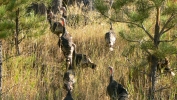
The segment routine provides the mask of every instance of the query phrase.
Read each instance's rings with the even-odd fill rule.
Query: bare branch
[[[173,15],[175,14],[171,14],[171,15],[163,27],[160,32],[160,35],[164,34],[166,32],[172,28],[166,29],[168,30],[164,31],[167,26],[172,20],[175,16]]]
[[[171,37],[174,39],[168,40],[161,40],[158,42],[170,42],[174,41],[177,37],[175,36]]]
[[[171,42],[175,40],[173,39],[171,40],[161,40],[158,42]]]
[[[18,44],[22,43],[21,42],[25,37],[24,35],[22,38],[18,40]]]
[[[116,21],[118,22],[127,23],[135,25],[140,28],[144,30],[144,31],[149,37],[152,41],[154,40],[152,36],[151,34],[150,36],[150,34],[146,29],[143,24],[140,25],[136,23],[127,21]]]
[[[142,28],[148,36],[149,36],[152,41],[154,40],[152,36],[150,34],[146,29],[142,23]]]
[[[169,86],[163,86],[165,87],[161,87],[160,89],[155,90],[155,92],[160,92],[165,89],[169,89],[171,87]]]
[[[165,33],[171,29],[175,27],[175,25],[172,26],[162,32],[161,35]]]
[[[152,54],[146,49],[143,50],[150,55]]]

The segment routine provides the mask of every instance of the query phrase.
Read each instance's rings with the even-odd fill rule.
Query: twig
[[[25,40],[25,36],[22,37],[22,38],[18,40],[18,44],[20,44],[21,43],[24,38]]]
[[[160,89],[155,90],[155,92],[159,92],[165,89],[167,89],[171,87],[169,86],[163,86],[165,87],[161,87]]]

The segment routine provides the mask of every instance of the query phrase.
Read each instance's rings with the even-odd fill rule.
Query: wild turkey
[[[63,31],[63,27],[62,22],[56,20],[57,18],[57,16],[53,14],[53,13],[50,9],[46,12],[48,13],[47,18],[50,25],[50,29],[52,33],[56,34],[59,38],[60,36],[61,35]]]
[[[65,98],[63,99],[66,100],[73,100],[72,95],[71,93],[73,89],[73,84],[76,83],[72,81],[75,81],[73,73],[69,71],[67,71],[64,75],[64,79],[63,77],[64,83],[64,87],[67,91],[67,94]]]
[[[97,68],[96,67],[96,64],[91,61],[91,60],[87,55],[83,54],[76,54],[75,56],[75,60],[74,60],[76,64],[76,66],[89,67],[93,69]]]
[[[69,70],[67,70],[64,74],[63,80],[64,84],[64,89],[72,91],[73,89],[73,85],[76,81],[75,77],[75,73],[72,68],[69,68]]]
[[[90,1],[88,0],[83,0],[83,2],[84,6],[88,7],[90,5]]]
[[[110,8],[111,8],[114,2],[114,0],[109,0],[109,2]]]
[[[110,72],[111,74],[110,78],[110,82],[108,86],[107,87],[107,92],[111,99],[112,100],[128,100],[128,93],[124,87],[120,84],[116,82],[113,78],[113,67],[109,67]]]
[[[63,27],[63,30],[62,35],[59,39],[58,44],[60,48],[61,46],[61,50],[62,50],[64,55],[66,59],[67,67],[66,65],[67,68],[72,66],[73,65],[72,62],[74,48],[73,44],[74,46],[74,44],[72,40],[72,37],[71,36],[67,31],[65,27],[65,19],[63,18],[61,18]]]
[[[61,12],[62,17],[66,19],[67,17],[67,11],[65,7],[61,7],[60,10],[60,14]]]
[[[89,67],[93,69],[97,68],[96,67],[96,64],[91,61],[91,60],[87,55],[79,53],[76,52],[76,45],[73,45],[74,47],[73,59],[73,63],[74,65],[73,66],[77,65],[75,66],[79,67],[77,66],[82,67]]]
[[[71,91],[68,91],[67,95],[66,96],[63,100],[74,100],[72,97]]]
[[[105,34],[105,37],[106,43],[109,47],[110,51],[113,51],[113,45],[114,45],[116,40],[116,36],[114,32],[112,27],[112,23],[110,23],[110,31]]]
[[[157,68],[157,72],[158,70],[161,74],[164,70],[165,73],[169,73],[173,76],[175,76],[175,73],[171,71],[171,68],[169,66],[169,61],[167,57],[163,58],[165,59],[160,59],[160,61],[158,63]]]

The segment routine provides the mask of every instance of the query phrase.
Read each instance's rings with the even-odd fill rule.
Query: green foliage
[[[166,27],[167,28],[169,28],[174,27],[177,21],[177,17],[175,17],[177,13],[177,9],[176,5],[177,7],[177,3],[174,8],[173,6],[168,7],[167,5],[166,9],[165,7],[162,13],[161,20],[162,23],[160,24],[165,25],[166,21],[170,19],[171,21],[170,21]],[[173,18],[171,19],[169,18]],[[170,16],[169,17],[169,15],[170,15]]]
[[[31,29],[40,27],[41,24],[42,26],[44,25],[39,22],[41,22],[45,23],[46,22],[45,19],[46,21],[45,16],[33,15],[35,16],[31,15],[33,16],[27,16],[23,18],[20,19],[20,23],[22,28],[25,29],[30,29],[31,27]]]
[[[7,38],[9,34],[10,36],[11,32],[10,31],[6,31],[2,30],[4,31],[0,31],[0,39]]]
[[[171,14],[175,14],[177,11],[177,3],[171,2],[173,1],[167,1],[169,2],[165,2],[167,3],[163,10],[164,10],[162,14],[165,15]]]
[[[124,12],[127,16],[130,21],[134,22],[138,22],[143,23],[148,17],[149,19],[149,17],[151,13],[150,11],[152,10],[153,6],[153,4],[152,6],[148,0],[140,1],[142,0],[135,2],[135,7],[132,8],[136,8],[134,10],[130,9],[124,10]]]
[[[47,23],[46,18],[45,16],[35,15],[34,13],[30,13],[32,14],[26,16],[26,17],[20,19],[21,30],[22,28],[23,30],[21,31],[29,37],[33,37],[34,35],[34,37],[44,34],[46,29],[47,29],[48,25],[48,21]]]
[[[159,50],[164,54],[168,55],[177,54],[177,47],[175,46],[170,43],[164,42],[165,43],[161,43],[159,46]]]
[[[155,7],[161,7],[164,3],[166,0],[149,0],[152,1],[154,3]]]
[[[130,42],[135,42],[140,43],[140,47],[143,51],[144,50],[148,51],[152,53],[156,53],[158,55],[166,53],[167,54],[173,54],[176,52],[176,48],[173,46],[168,42],[167,42],[165,46],[163,43],[163,46],[159,45],[163,42],[160,42],[158,46],[161,46],[157,49],[154,43],[153,38],[157,38],[155,37],[151,37],[152,40],[146,40],[145,38],[149,37],[151,34],[151,36],[155,36],[154,34],[161,36],[160,37],[158,41],[161,41],[159,40],[163,39],[164,35],[158,35],[160,34],[158,33],[154,33],[154,29],[157,27],[151,28],[149,27],[155,26],[153,22],[151,21],[155,21],[156,23],[156,18],[158,17],[160,18],[159,20],[160,22],[159,27],[163,27],[165,29],[161,31],[167,30],[167,32],[163,34],[166,34],[168,31],[168,29],[171,29],[176,25],[177,21],[177,17],[175,17],[177,13],[177,7],[176,5],[177,3],[171,2],[173,1],[157,0],[133,0],[135,1],[129,0],[123,0],[125,1],[120,0],[116,0],[113,4],[112,9],[114,10],[114,14],[110,14],[113,16],[118,15],[120,10],[122,10],[124,15],[123,21],[121,18],[120,20],[116,17],[108,17],[112,19],[111,20],[123,23],[127,23],[129,30],[123,31],[121,30],[119,33],[122,38]],[[103,8],[108,5],[102,5],[103,3],[103,1],[101,2],[98,0],[99,1],[97,5],[102,7],[100,7],[101,8]],[[159,7],[161,10],[160,15],[157,16],[157,11]],[[98,6],[99,11],[98,9],[99,12],[104,13],[102,12],[110,9],[108,9],[100,10],[99,8]],[[146,29],[148,26],[149,30]],[[172,37],[174,35],[174,31],[173,33]],[[155,18],[155,19],[153,19],[151,18]],[[160,33],[161,30],[159,30]]]
[[[0,20],[0,27],[1,25],[0,30],[0,37],[1,39],[5,38],[10,35],[11,35],[11,28],[12,30],[15,26],[13,22],[9,20]]]
[[[16,0],[13,0],[7,4],[6,7],[7,11],[12,12],[14,7],[15,7],[15,4]]]
[[[6,11],[5,5],[1,5],[0,8],[0,19],[5,15]]]
[[[104,2],[104,0],[95,0],[95,7],[101,14],[106,15],[106,14],[109,9],[108,4],[107,6]]]
[[[0,5],[0,27],[1,25],[0,30],[1,35],[0,33],[1,38],[3,38],[7,36],[9,36],[12,34],[6,34],[9,33],[11,31],[13,33],[15,29],[15,26],[16,12],[19,7],[19,14],[18,19],[19,17],[19,23],[20,33],[23,32],[23,33],[25,32],[29,32],[30,29],[33,30],[37,28],[38,28],[40,32],[40,28],[39,27],[45,28],[46,27],[46,23],[44,24],[39,23],[43,21],[47,19],[43,16],[33,15],[35,16],[25,16],[26,14],[26,10],[25,10],[27,6],[28,6],[34,1],[32,0],[13,0],[11,1],[7,1],[8,3],[5,2]],[[42,30],[44,30],[43,28]],[[43,32],[44,34],[44,31]]]
[[[137,19],[135,20],[142,22],[140,23],[144,22],[145,19],[149,18],[151,12],[150,12],[153,6],[147,1],[146,0],[144,1],[139,1],[135,4],[137,13],[137,18],[139,18],[139,20]]]
[[[124,31],[126,30],[121,30],[119,33],[120,36],[124,39],[131,42],[136,42],[134,41],[139,42],[140,42],[140,41],[147,36],[144,34],[143,35],[143,31],[135,28],[133,27],[135,26],[130,26],[129,30]]]
[[[154,44],[151,42],[142,42],[140,47],[142,48],[140,49],[149,50],[147,49],[151,50],[155,50]]]
[[[144,50],[148,50],[153,52],[150,52],[158,57],[158,58],[162,58],[166,57],[170,55],[176,54],[177,53],[177,49],[175,45],[174,47],[171,43],[164,42],[160,44],[158,49],[155,48],[152,42],[145,42],[141,44],[141,48]]]
[[[119,35],[124,39],[126,39],[126,37],[124,33],[125,31],[123,31],[123,30],[119,32]]]
[[[12,21],[6,20],[2,20],[1,22],[0,20],[0,24],[1,28],[0,26],[0,31],[4,30],[5,29],[9,30],[10,29],[15,27],[14,23]]]
[[[112,6],[112,8],[116,11],[121,10],[121,8],[129,4],[130,3],[131,3],[135,0],[115,0]]]

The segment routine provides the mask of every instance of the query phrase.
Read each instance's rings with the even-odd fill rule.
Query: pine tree
[[[44,20],[46,20],[46,16],[33,15],[35,14],[33,13],[27,14],[26,12],[26,8],[33,2],[36,0],[1,0],[0,3],[0,37],[1,41],[4,40],[5,40],[10,37],[13,39],[12,43],[14,43],[16,50],[16,55],[19,55],[20,53],[19,49],[19,45],[22,41],[24,39],[28,37],[39,35],[41,34],[44,33],[45,30],[47,25],[46,26],[47,22]],[[0,66],[0,74],[2,74],[2,66]],[[2,75],[0,75],[0,82],[1,84],[1,81]],[[0,90],[1,88],[2,90],[2,85],[0,84]],[[46,2],[48,2],[47,0]],[[39,32],[40,34],[38,34]],[[0,56],[2,56],[1,54]],[[0,91],[1,94],[1,90]]]
[[[151,82],[149,90],[150,98],[148,99],[153,100],[154,100],[156,81],[156,75],[157,67],[159,59],[164,57],[168,55],[172,55],[177,53],[177,48],[173,45],[176,43],[175,38],[176,40],[176,35],[175,31],[174,30],[177,23],[177,2],[174,0],[113,0],[109,0],[109,3],[107,3],[103,0],[95,0],[95,4],[96,8],[101,14],[102,15],[107,18],[114,22],[126,23],[129,28],[129,33],[126,33],[126,30],[124,30],[120,31],[120,36],[124,38],[126,40],[130,42],[138,42],[142,51],[146,52],[147,55],[149,55],[149,62],[151,63],[149,66],[150,70],[149,75],[150,73],[150,82]],[[167,37],[170,30],[174,31],[170,33],[170,37]],[[142,33],[137,33],[137,32],[141,32]]]
[[[1,30],[1,36],[4,37],[11,35],[10,36],[14,35],[14,42],[16,50],[16,54],[19,55],[20,53],[19,48],[18,46],[23,39],[27,36],[29,36],[33,34],[29,34],[34,30],[41,29],[39,30],[38,30],[38,34],[40,31],[44,31],[45,27],[46,24],[42,24],[45,23],[45,17],[47,16],[34,15],[34,13],[27,14],[26,12],[27,8],[33,1],[31,0],[26,0],[20,1],[22,0],[17,0],[15,1],[7,1],[7,3],[2,2],[4,3],[1,5],[2,11],[1,10],[2,14],[4,11],[3,17],[1,17],[1,22],[3,30]],[[44,21],[43,23],[39,23],[43,21]],[[41,27],[42,29],[39,28]],[[3,22],[5,23],[2,23]]]

